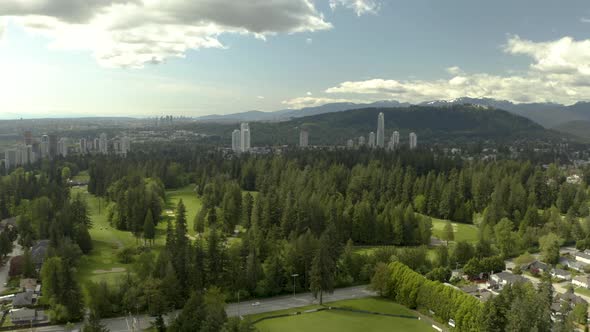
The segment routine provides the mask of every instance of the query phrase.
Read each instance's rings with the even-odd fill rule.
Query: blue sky
[[[266,1],[202,0],[185,1],[129,0],[2,0],[0,7],[0,118],[105,115],[149,116],[167,114],[193,116],[239,112],[253,109],[265,111],[318,105],[336,101],[366,102],[387,99],[414,102],[436,99],[451,99],[463,96],[505,99],[517,102],[558,102],[566,104],[590,100],[590,3],[580,0],[556,1],[542,0],[498,1],[448,0],[381,1],[377,0],[271,0]]]

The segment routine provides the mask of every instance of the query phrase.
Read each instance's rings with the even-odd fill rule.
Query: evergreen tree
[[[143,227],[143,235],[145,243],[150,242],[153,246],[153,244],[155,237],[155,226],[154,224],[151,210],[148,210]]]

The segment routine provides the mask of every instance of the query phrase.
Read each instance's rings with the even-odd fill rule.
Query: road
[[[3,285],[8,282],[8,278],[9,266],[9,262],[11,258],[17,256],[22,255],[23,251],[22,252],[22,248],[16,241],[14,242],[13,251],[7,256],[6,260],[6,264],[0,267],[0,292],[6,291],[7,287]]]
[[[229,317],[249,315],[275,311],[317,304],[311,293],[301,293],[294,296],[284,296],[258,300],[253,300],[242,302],[238,305],[237,303],[227,304],[226,311]],[[142,329],[150,328],[153,318],[146,315],[138,315],[135,325],[130,317],[122,317],[107,319],[103,319],[102,322],[111,332],[122,332],[133,331],[132,326],[134,325]],[[367,286],[358,286],[346,288],[336,289],[333,294],[324,294],[324,302],[329,302],[375,296],[374,292],[367,290]],[[34,328],[33,331],[40,332],[61,332],[65,331],[65,326],[51,326]],[[168,319],[175,317],[178,313],[178,311],[169,315]],[[17,331],[31,331],[31,329],[23,329]],[[74,328],[81,328],[79,324]],[[259,304],[253,305],[258,302]]]

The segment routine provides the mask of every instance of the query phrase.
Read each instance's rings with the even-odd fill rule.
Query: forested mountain
[[[576,136],[586,141],[590,141],[590,121],[586,120],[587,121],[581,120],[575,120],[577,121],[572,121],[561,124],[553,128],[555,130],[564,133]]]
[[[344,145],[348,139],[356,139],[361,136],[367,137],[370,131],[376,131],[378,113],[383,112],[385,116],[385,133],[388,140],[394,130],[400,131],[402,144],[412,130],[418,134],[420,142],[435,143],[458,143],[490,140],[509,143],[519,140],[541,140],[557,138],[557,134],[525,118],[499,110],[466,105],[453,105],[441,107],[413,106],[405,108],[367,108],[292,119],[288,121],[272,123],[250,123],[253,146],[285,144],[297,144],[299,129],[304,127],[310,130],[310,143],[314,145]],[[209,134],[221,136],[225,142],[231,138],[231,131],[237,127],[233,125],[199,123],[196,129]]]
[[[547,128],[551,128],[570,121],[590,120],[590,102],[579,102],[573,105],[567,106],[555,103],[522,103],[516,104],[510,101],[487,98],[474,98],[464,97],[451,100],[442,100],[428,101],[418,104],[422,106],[447,107],[454,105],[476,105],[505,110],[511,113],[525,117]],[[328,113],[340,112],[363,108],[374,108],[407,107],[411,104],[390,100],[384,100],[371,103],[331,103],[319,106],[303,108],[298,110],[283,110],[272,112],[251,111],[224,115],[211,115],[198,118],[199,121],[218,122],[263,121],[284,121],[295,118]]]

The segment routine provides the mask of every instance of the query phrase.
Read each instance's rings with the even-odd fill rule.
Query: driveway
[[[4,291],[8,288],[4,286],[8,281],[9,275],[8,277],[9,267],[9,262],[12,257],[18,256],[23,254],[23,251],[21,246],[15,241],[14,244],[13,250],[8,256],[6,260],[6,264],[0,267],[0,292]]]

